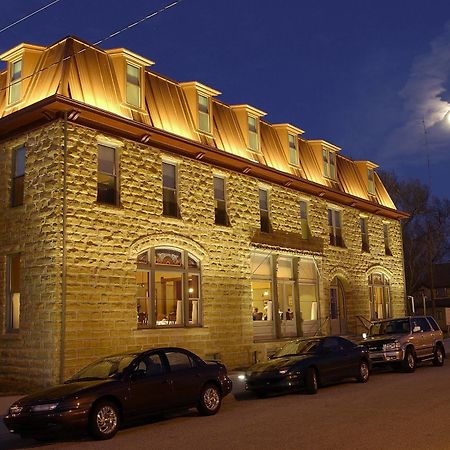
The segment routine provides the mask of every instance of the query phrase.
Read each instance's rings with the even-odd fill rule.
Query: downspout
[[[67,263],[66,259],[67,253],[66,244],[67,232],[66,228],[67,216],[67,151],[68,139],[67,116],[67,112],[64,112],[64,132],[63,155],[63,202],[62,231],[62,276],[61,280],[62,284],[61,291],[61,312],[60,359],[59,376],[60,374],[60,382],[64,382],[65,352],[66,316],[66,285]]]

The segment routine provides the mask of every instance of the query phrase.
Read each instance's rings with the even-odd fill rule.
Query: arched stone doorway
[[[347,302],[345,284],[345,280],[339,276],[335,276],[330,284],[329,301],[330,334],[337,335],[345,334],[348,332],[347,325]]]

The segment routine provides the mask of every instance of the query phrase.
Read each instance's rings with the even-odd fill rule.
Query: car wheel
[[[433,365],[438,366],[443,366],[444,362],[444,353],[441,345],[437,345],[434,353],[433,364]]]
[[[311,368],[308,368],[305,376],[305,381],[306,393],[311,395],[312,394],[316,394],[318,389],[318,383],[317,372],[313,367],[309,367]]]
[[[217,413],[220,408],[221,404],[221,396],[218,387],[211,383],[207,383],[203,388],[201,392],[199,401],[197,409],[203,415],[213,415]]]
[[[416,361],[414,353],[412,349],[408,348],[405,352],[404,358],[401,365],[403,371],[406,372],[414,372],[416,365]]]
[[[120,424],[120,415],[117,406],[113,403],[109,401],[101,401],[94,405],[91,413],[89,425],[91,434],[97,439],[104,440],[112,438],[118,431]]]
[[[363,383],[367,382],[369,380],[370,372],[369,365],[367,361],[365,360],[361,360],[359,367],[359,373],[356,379],[358,382]]]

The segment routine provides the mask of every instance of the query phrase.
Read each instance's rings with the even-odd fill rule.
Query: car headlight
[[[16,416],[20,414],[24,407],[16,405],[12,405],[9,410],[10,415],[12,416]]]
[[[281,368],[280,370],[279,368],[279,372],[282,376],[283,375],[289,372],[290,368]]]
[[[401,347],[399,342],[397,341],[394,342],[383,344],[383,351],[392,351],[399,350]]]
[[[58,405],[58,403],[52,403],[48,404],[43,404],[31,406],[31,408],[30,408],[32,412],[45,412],[54,410]]]

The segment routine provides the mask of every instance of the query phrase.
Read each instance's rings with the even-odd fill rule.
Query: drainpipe
[[[67,147],[68,141],[67,112],[64,112],[64,133],[63,156],[63,209],[62,226],[63,230],[62,235],[62,272],[61,303],[61,332],[60,339],[61,343],[60,348],[60,365],[59,370],[60,382],[64,382],[65,352],[65,343],[66,321],[66,285],[67,263],[66,259],[67,253],[66,245],[67,237],[66,225],[67,217]]]

